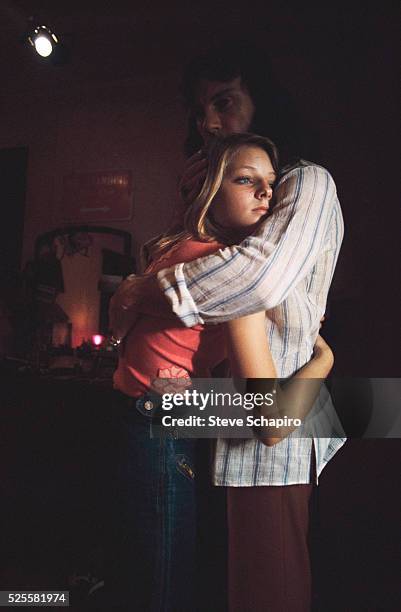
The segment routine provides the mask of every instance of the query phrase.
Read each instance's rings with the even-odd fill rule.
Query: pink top
[[[157,389],[159,384],[153,382],[157,378],[169,378],[210,377],[212,369],[226,357],[224,330],[222,325],[205,325],[198,324],[190,328],[184,326],[179,319],[161,318],[142,314],[126,337],[123,356],[120,356],[117,369],[114,374],[114,387],[129,396],[136,397],[147,391],[152,383],[152,387]],[[147,271],[157,272],[161,269],[202,257],[225,247],[216,242],[201,242],[191,239],[181,241],[151,265]],[[167,391],[163,381],[161,381],[160,392]]]

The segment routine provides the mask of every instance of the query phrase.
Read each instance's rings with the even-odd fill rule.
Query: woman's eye
[[[249,184],[251,183],[251,179],[248,177],[238,177],[235,182],[237,182],[239,184]]]

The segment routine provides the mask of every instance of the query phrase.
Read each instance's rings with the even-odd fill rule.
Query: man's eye
[[[251,182],[251,178],[243,176],[244,177],[238,177],[235,181],[236,183],[241,184],[250,184]]]
[[[222,99],[218,99],[215,103],[215,106],[216,110],[220,112],[224,112],[226,110],[231,106],[231,99],[229,98],[220,98]]]

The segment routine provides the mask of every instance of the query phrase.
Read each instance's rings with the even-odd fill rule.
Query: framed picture
[[[128,170],[114,170],[85,173],[73,173],[63,177],[61,207],[62,220],[66,222],[83,223],[91,222],[105,223],[111,221],[121,221],[130,220],[132,216],[133,192],[132,172]]]

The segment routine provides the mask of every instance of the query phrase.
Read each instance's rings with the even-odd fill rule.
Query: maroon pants
[[[311,605],[311,581],[310,558],[308,545],[309,507],[313,484],[302,485],[243,487],[227,487],[227,494],[229,543],[228,582],[229,612],[309,612]]]

